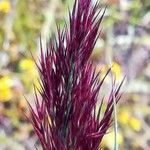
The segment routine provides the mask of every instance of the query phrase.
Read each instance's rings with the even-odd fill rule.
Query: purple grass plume
[[[102,81],[99,80],[99,73],[97,73],[93,67],[92,63],[89,59],[99,35],[99,27],[105,12],[105,9],[102,14],[98,9],[99,4],[98,2],[93,6],[91,0],[75,0],[75,3],[72,12],[69,12],[69,25],[67,25],[61,30],[57,26],[57,34],[55,38],[51,39],[47,45],[47,49],[44,53],[41,43],[41,57],[40,62],[37,66],[40,74],[41,86],[40,90],[35,87],[35,108],[29,104],[30,112],[29,120],[31,123],[38,138],[43,150],[96,150],[101,149],[101,142],[103,137],[107,132],[113,120],[112,116],[113,112],[113,95],[115,95],[116,101],[117,103],[120,98],[119,92],[122,82],[117,88],[113,88],[108,97],[106,108],[104,114],[100,117],[103,101],[102,99],[98,111],[96,111],[96,107],[98,100],[98,96],[105,78],[110,71],[109,69]],[[41,95],[41,102],[39,99],[37,92]]]

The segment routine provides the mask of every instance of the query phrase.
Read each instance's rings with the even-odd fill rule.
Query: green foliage
[[[35,50],[37,37],[40,35],[40,31],[42,23],[44,20],[44,18],[41,12],[42,12],[40,7],[38,8],[34,8],[37,7],[32,4],[32,3],[25,0],[20,0],[17,4],[16,13],[14,21],[14,23],[13,27],[17,43],[21,43],[26,46],[26,49],[30,49]]]

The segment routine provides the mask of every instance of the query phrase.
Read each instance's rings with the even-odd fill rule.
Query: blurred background
[[[72,9],[73,0],[0,0],[0,150],[34,150],[37,139],[30,124],[26,119],[23,112],[28,108],[24,96],[25,95],[30,102],[34,100],[33,83],[35,83],[38,87],[38,73],[29,51],[31,51],[37,60],[39,56],[39,38],[41,34],[43,43],[49,37],[53,36],[56,30],[55,26],[56,22],[63,27],[64,23],[64,19],[68,22],[68,6]],[[108,8],[102,23],[102,31],[101,36],[98,40],[91,58],[95,63],[97,70],[101,70],[101,74],[103,77],[109,67],[108,63],[111,58],[113,66],[112,70],[116,77],[118,84],[126,74],[126,81],[124,85],[124,94],[117,108],[118,125],[119,129],[117,134],[119,147],[120,150],[150,150],[150,64],[150,0],[107,0]],[[113,150],[114,136],[113,132],[109,132],[111,133],[106,135],[103,141],[103,146],[105,150]],[[107,1],[103,0],[101,3],[100,9],[104,7]],[[111,82],[109,76],[105,82],[107,84]]]

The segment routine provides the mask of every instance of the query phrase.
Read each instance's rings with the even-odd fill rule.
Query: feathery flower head
[[[100,120],[100,116],[103,99],[96,115],[96,106],[98,99],[98,95],[104,80],[110,70],[110,68],[103,79],[99,82],[99,73],[96,72],[89,58],[92,52],[98,37],[99,37],[99,26],[105,13],[104,9],[102,16],[98,9],[99,3],[97,2],[93,7],[91,0],[75,0],[75,3],[72,12],[69,12],[69,18],[70,22],[68,27],[67,24],[62,31],[57,26],[57,35],[54,39],[50,39],[50,41],[47,45],[47,49],[44,54],[41,43],[41,54],[40,65],[37,65],[40,74],[41,84],[41,91],[35,88],[36,105],[36,109],[33,109],[29,103],[31,113],[30,120],[42,146],[43,150],[50,150],[54,149],[59,150],[69,149],[80,150],[95,150],[100,148],[100,144],[102,139],[112,122],[113,104],[113,96],[114,94],[117,102],[120,98],[119,90],[121,85],[117,88],[112,90],[109,96],[106,109],[102,118]],[[37,95],[37,90],[41,94],[42,101],[40,101]]]

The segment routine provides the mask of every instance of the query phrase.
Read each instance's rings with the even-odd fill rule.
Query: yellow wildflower
[[[125,125],[128,124],[129,119],[130,115],[128,111],[127,110],[123,110],[118,116],[118,118],[119,122]]]
[[[116,79],[116,81],[120,81],[122,78],[122,73],[121,68],[119,64],[115,62],[113,62],[112,65],[112,72]],[[101,68],[98,66],[97,70],[101,70],[101,78],[103,78],[107,72],[110,67],[109,65],[102,65]],[[104,81],[109,82],[111,81],[111,76],[107,76],[106,80]]]
[[[32,71],[35,67],[34,62],[30,59],[23,59],[22,61],[21,59],[19,66],[20,64],[20,69],[26,71]]]
[[[113,64],[112,68],[112,72],[113,72],[115,76],[117,81],[121,80],[122,74],[121,68],[119,64],[115,62],[111,63]]]
[[[11,78],[7,76],[3,77],[0,79],[0,101],[4,101],[2,102],[10,100],[12,97],[12,93],[11,88],[13,84],[13,82]]]
[[[0,12],[7,13],[9,12],[11,8],[10,3],[8,0],[2,0],[4,1],[0,1]]]
[[[138,132],[139,131],[141,130],[141,124],[140,120],[139,120],[135,118],[131,117],[129,121],[129,124],[132,129]]]
[[[24,59],[22,60],[21,60],[19,65],[20,69],[24,72],[22,75],[22,79],[27,88],[28,88],[32,87],[32,83],[33,83],[38,87],[40,87],[37,79],[38,77],[38,73],[36,68],[35,65],[34,61],[30,59]],[[27,78],[27,76],[30,76],[30,78]]]

